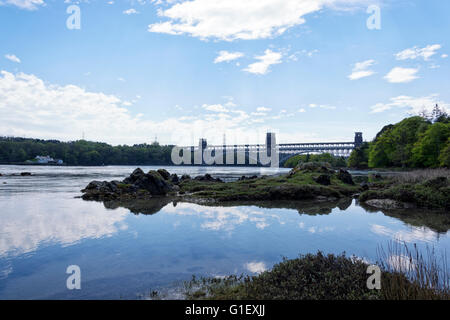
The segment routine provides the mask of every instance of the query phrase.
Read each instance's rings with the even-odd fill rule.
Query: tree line
[[[47,140],[7,137],[0,137],[0,164],[18,164],[23,163],[28,160],[34,159],[37,155],[45,156],[49,156],[55,159],[62,159],[65,164],[75,166],[124,165],[166,165],[171,164],[171,151],[173,146],[162,146],[157,143],[147,144],[139,144],[131,146],[124,145],[114,146],[105,143],[93,142],[82,140],[70,142],[63,142],[55,140]]]
[[[387,168],[391,167],[412,168],[425,168],[450,167],[450,116],[436,105],[431,115],[423,112],[418,116],[409,117],[394,125],[391,124],[384,127],[376,136],[372,142],[364,143],[361,147],[354,149],[348,160],[348,166],[356,168]]]
[[[423,112],[418,116],[409,117],[394,125],[390,124],[382,128],[373,141],[364,143],[361,147],[354,149],[347,161],[341,157],[335,157],[329,154],[308,155],[299,155],[286,160],[285,167],[293,167],[300,162],[308,162],[315,161],[328,162],[335,167],[342,167],[346,166],[363,169],[370,168],[385,168],[392,167],[417,168],[450,167],[450,117],[436,105],[431,115]],[[10,137],[0,137],[0,164],[20,164],[33,159],[38,155],[50,157],[63,160],[66,165],[92,166],[107,165],[172,165],[171,154],[173,146],[162,146],[157,143],[147,144],[138,144],[131,146],[124,145],[114,146],[104,143],[81,140],[69,142],[63,142],[55,140],[46,140]]]

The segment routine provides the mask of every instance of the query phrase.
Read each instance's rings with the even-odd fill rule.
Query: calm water
[[[374,210],[370,212],[350,200],[336,203],[299,203],[291,202],[250,204],[243,206],[210,207],[191,204],[158,201],[126,204],[89,202],[74,197],[81,195],[79,190],[92,180],[124,179],[135,167],[99,167],[89,168],[0,166],[0,215],[0,299],[120,298],[133,299],[147,295],[151,290],[160,289],[170,298],[179,298],[177,289],[183,280],[189,280],[193,274],[215,276],[244,273],[251,274],[270,268],[284,257],[293,258],[302,253],[322,251],[326,253],[345,253],[373,261],[377,259],[376,248],[394,239],[417,244],[422,248],[432,246],[441,251],[450,250],[449,221],[444,216],[421,211],[409,218],[400,213],[390,214]],[[274,169],[166,167],[172,173],[197,175],[207,172],[230,181],[242,175],[278,174]],[[82,276],[82,290],[66,290],[66,268],[70,265],[80,265]],[[33,172],[31,177],[8,176],[23,171]]]

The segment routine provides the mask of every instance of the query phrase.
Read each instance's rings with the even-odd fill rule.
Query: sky
[[[124,0],[92,0],[86,1],[52,0],[0,0],[0,135],[72,141],[82,139],[105,142],[115,145],[158,142],[162,144],[193,145],[203,136],[209,144],[236,143],[264,143],[265,132],[277,132],[277,143],[353,141],[355,131],[362,131],[365,140],[370,141],[383,126],[425,110],[430,111],[436,103],[450,112],[450,18],[450,2],[439,0]]]

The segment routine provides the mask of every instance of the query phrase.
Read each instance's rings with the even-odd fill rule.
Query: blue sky
[[[157,135],[159,143],[190,144],[205,136],[210,143],[222,143],[224,133],[228,143],[262,143],[266,130],[276,131],[280,142],[352,141],[354,131],[362,131],[366,140],[370,140],[383,126],[425,109],[430,110],[436,102],[449,111],[450,92],[449,23],[450,2],[439,0],[257,0],[206,0],[112,1],[0,0],[0,135],[76,140],[84,133],[87,139],[115,144],[151,143]],[[65,21],[72,15],[65,12],[71,4],[80,7],[80,29],[69,29]],[[369,29],[366,22],[372,14],[367,12],[368,7],[374,5],[380,9],[380,29]]]

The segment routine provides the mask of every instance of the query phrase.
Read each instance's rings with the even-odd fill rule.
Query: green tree
[[[369,143],[365,142],[359,147],[354,149],[350,155],[347,162],[348,166],[353,168],[364,169],[368,168],[369,154]]]
[[[438,167],[440,164],[439,156],[442,150],[445,146],[450,136],[450,124],[446,124],[437,122],[431,126],[420,136],[420,140],[416,142],[416,143],[412,151],[412,156],[413,164],[418,167]]]
[[[369,148],[369,167],[407,167],[412,165],[412,150],[418,140],[431,124],[430,122],[418,116],[407,118],[392,126],[386,126],[377,136]]]
[[[439,163],[441,167],[443,167],[450,168],[450,138],[449,138],[446,143],[446,144],[442,149],[439,156]]]

